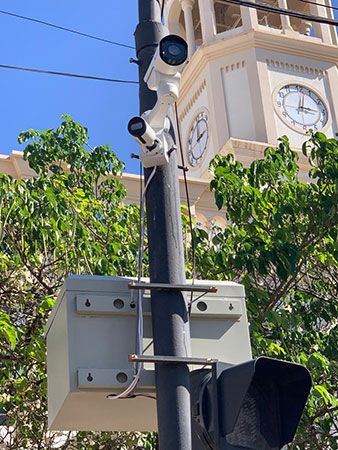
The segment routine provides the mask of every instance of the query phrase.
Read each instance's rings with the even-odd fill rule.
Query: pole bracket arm
[[[155,283],[150,283],[131,281],[128,285],[128,289],[141,290],[148,290],[171,291],[180,291],[193,292],[212,293],[216,293],[218,289],[214,286],[200,285],[193,284],[189,285],[190,284],[177,284]]]
[[[158,363],[173,364],[180,364],[199,365],[201,366],[212,365],[219,361],[217,359],[207,358],[180,357],[174,356],[153,356],[139,355],[133,354],[128,356],[128,360],[131,362],[138,362],[160,364]]]

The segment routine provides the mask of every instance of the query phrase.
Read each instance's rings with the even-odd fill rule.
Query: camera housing
[[[160,41],[157,49],[151,61],[148,69],[143,80],[147,83],[149,89],[157,91],[157,103],[151,111],[147,111],[147,121],[151,127],[153,127],[155,131],[164,128],[164,121],[170,108],[178,99],[179,87],[181,76],[181,72],[185,66],[188,55],[188,47],[186,42],[180,36],[174,35],[167,35]]]
[[[186,42],[180,36],[174,35],[168,35],[161,39],[161,40],[145,75],[144,79],[150,90],[157,90],[160,84],[164,82],[171,82],[178,78],[178,83],[180,78],[180,73],[183,69],[186,63],[188,55],[188,47]]]
[[[130,120],[128,124],[128,131],[140,145],[140,159],[145,167],[149,167],[166,164],[169,160],[169,152],[174,146],[168,132],[170,127],[169,119],[167,117],[170,108],[177,100],[181,73],[186,63],[188,55],[188,47],[186,42],[180,36],[174,35],[168,35],[162,38],[145,74],[144,80],[147,84],[149,89],[157,91],[157,101],[153,109],[145,112],[140,116],[135,117]]]
[[[146,113],[144,117],[136,116],[131,119],[128,124],[128,131],[136,141],[140,144],[139,155],[141,161],[145,167],[152,167],[156,165],[162,165],[168,162],[169,158],[169,146],[170,142],[166,136],[170,125],[168,118],[165,124],[165,128],[156,133],[154,129],[149,125],[146,119]]]
[[[156,134],[154,130],[150,126],[144,118],[140,116],[136,116],[129,120],[128,127],[128,131],[140,145],[143,145],[151,149],[155,142],[156,138]]]

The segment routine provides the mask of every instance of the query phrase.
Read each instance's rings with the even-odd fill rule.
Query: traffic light
[[[191,372],[191,397],[193,450],[279,450],[286,444],[292,441],[294,436],[311,387],[311,377],[307,369],[300,365],[264,357],[236,365],[218,362],[213,365],[212,370],[206,369],[200,369]]]

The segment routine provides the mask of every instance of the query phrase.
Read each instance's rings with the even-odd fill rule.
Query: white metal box
[[[128,355],[135,353],[136,329],[136,310],[135,306],[137,291],[129,290],[128,283],[133,279],[117,277],[82,276],[71,276],[66,279],[51,313],[45,329],[47,340],[48,405],[49,427],[53,430],[131,431],[149,431],[157,429],[155,379],[153,365],[145,365],[136,393],[135,398],[114,400],[106,398],[108,394],[120,392],[130,384],[134,373],[133,364],[128,361]],[[192,356],[202,358],[212,358],[231,363],[239,363],[251,359],[251,353],[246,312],[244,286],[231,282],[207,281],[197,281],[201,284],[216,286],[219,292],[207,295],[192,304],[191,323],[191,338]],[[144,348],[149,347],[144,354],[152,355],[152,335],[150,301],[150,294],[146,291],[143,295],[144,325]]]

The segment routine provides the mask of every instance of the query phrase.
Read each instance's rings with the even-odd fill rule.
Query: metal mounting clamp
[[[159,363],[185,364],[194,365],[199,365],[203,366],[208,365],[212,365],[218,361],[217,359],[207,358],[180,357],[172,356],[153,356],[139,355],[133,354],[128,356],[128,360],[131,362],[142,362],[158,364]]]
[[[155,283],[150,283],[131,281],[128,285],[128,289],[145,290],[168,290],[193,292],[212,293],[216,293],[218,289],[214,286],[210,286],[191,284],[193,285],[181,284],[177,284]]]

